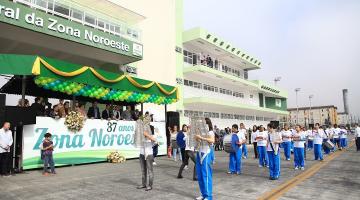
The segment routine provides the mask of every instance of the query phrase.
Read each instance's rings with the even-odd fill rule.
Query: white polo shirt
[[[301,131],[298,133],[296,132],[292,135],[296,137],[299,136],[300,136],[300,141],[294,140],[294,147],[299,148],[304,148],[304,145],[306,141],[305,142],[306,138],[306,134],[307,136],[306,132]]]
[[[347,138],[347,134],[348,134],[346,129],[340,129],[340,134],[341,132],[340,137],[341,138]]]
[[[284,138],[285,137],[291,137],[292,136],[292,132],[289,130],[285,131],[285,130],[281,132],[282,138],[283,136],[282,140],[283,138],[283,142],[290,142],[293,140],[290,138]]]
[[[334,139],[337,138],[335,139],[339,138],[340,132],[340,128],[334,128],[333,133],[333,137]]]
[[[251,137],[251,141],[252,143],[257,142],[255,139],[257,137],[257,133],[260,132],[258,130],[254,132],[252,131]]]
[[[9,130],[5,131],[4,128],[1,128],[0,131],[0,153],[10,152],[10,149],[5,150],[7,146],[12,146],[13,143],[12,132],[13,131]]]
[[[358,128],[355,128],[355,137],[360,137],[360,127],[356,127]]]
[[[267,131],[259,132],[261,131],[257,132],[257,137],[263,137],[263,138],[262,140],[258,139],[257,142],[257,146],[265,146],[267,145],[267,141],[268,135]]]
[[[314,130],[313,132],[314,140],[314,144],[322,144],[323,140],[325,134],[323,129],[317,129],[319,130]]]
[[[240,129],[238,133],[237,132],[238,139],[239,137],[239,142],[241,142],[241,143],[245,141],[246,139],[245,135],[246,133],[246,129]],[[240,149],[242,146],[243,145],[240,145]]]

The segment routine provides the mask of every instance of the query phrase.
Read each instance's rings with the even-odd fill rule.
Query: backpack
[[[235,151],[235,150],[232,145],[232,134],[228,134],[230,135],[225,135],[223,140],[224,146],[224,148],[225,152],[230,153],[234,153]]]

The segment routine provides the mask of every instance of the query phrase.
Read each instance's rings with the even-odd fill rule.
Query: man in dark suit
[[[102,115],[102,119],[111,119],[112,117],[113,116],[111,111],[110,110],[110,106],[111,105],[107,104],[105,110],[103,110]]]
[[[36,96],[35,101],[31,106],[33,109],[35,113],[36,111],[36,116],[44,116],[45,108],[45,106],[43,106],[43,98],[41,97],[37,97]]]
[[[92,107],[90,107],[87,113],[88,118],[95,119],[99,119],[101,118],[100,113],[100,111],[98,107],[97,106],[97,102],[93,102],[92,105]]]

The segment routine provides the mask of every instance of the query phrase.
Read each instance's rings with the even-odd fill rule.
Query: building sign
[[[37,117],[35,125],[25,125],[23,131],[23,169],[30,169],[42,167],[42,162],[40,156],[40,146],[44,138],[44,135],[48,132],[52,134],[52,139],[54,143],[54,158],[57,166],[105,161],[110,152],[117,151],[127,158],[137,158],[139,155],[139,149],[134,147],[134,139],[135,121],[112,121],[92,119],[87,119],[81,131],[77,133],[70,133],[64,123],[64,119],[60,119],[56,120],[48,117]],[[166,155],[166,135],[164,122],[152,122],[155,134],[160,145],[158,155]]]
[[[112,35],[93,28],[88,28],[78,23],[42,12],[33,9],[20,4],[18,4],[8,1],[1,1],[0,6],[0,22],[2,22],[10,24],[42,33],[68,40],[91,46],[110,51],[112,52],[129,56],[141,58],[142,56],[142,45],[123,38],[119,36]]]

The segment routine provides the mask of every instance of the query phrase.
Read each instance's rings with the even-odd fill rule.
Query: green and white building
[[[273,120],[278,120],[283,116],[287,116],[287,91],[273,85],[268,84],[261,80],[249,80],[248,75],[251,70],[256,70],[261,69],[262,64],[260,60],[210,32],[201,28],[195,28],[188,30],[182,32],[179,27],[178,34],[179,34],[177,48],[178,57],[177,62],[177,83],[180,90],[180,100],[177,104],[177,109],[180,113],[181,123],[188,123],[191,116],[199,116],[210,117],[214,125],[216,125],[220,128],[230,127],[234,123],[238,124],[242,122],[248,127],[255,125],[264,125]],[[205,57],[210,57],[211,61],[207,62]]]

